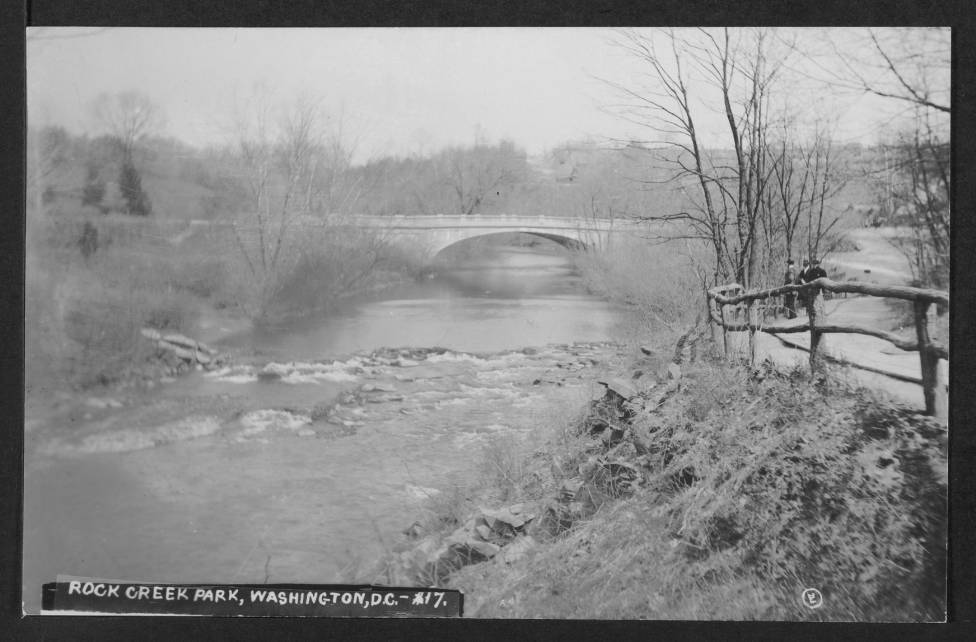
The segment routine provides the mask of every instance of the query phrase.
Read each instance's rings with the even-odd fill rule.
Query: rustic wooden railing
[[[775,334],[810,332],[810,368],[815,373],[822,369],[824,356],[820,347],[822,335],[832,333],[855,333],[881,338],[904,350],[919,352],[921,367],[921,382],[924,394],[926,413],[932,415],[936,414],[936,399],[938,359],[948,359],[948,348],[931,340],[928,328],[928,309],[932,303],[948,307],[949,301],[948,292],[903,286],[889,286],[857,282],[835,282],[824,277],[806,284],[785,286],[753,292],[743,292],[742,285],[732,284],[718,286],[708,290],[710,320],[722,327],[723,345],[728,355],[728,331],[749,331],[749,360],[754,363],[756,351],[755,336],[758,331]],[[816,294],[822,290],[834,293],[851,293],[913,301],[916,336],[914,341],[880,329],[850,324],[821,323],[816,303]],[[803,293],[809,323],[789,326],[769,326],[759,323],[756,302],[790,293]],[[725,306],[740,306],[745,303],[745,320],[726,321]]]

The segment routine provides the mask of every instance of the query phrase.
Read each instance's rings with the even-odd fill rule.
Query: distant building
[[[553,171],[553,177],[557,183],[568,184],[575,183],[579,179],[581,166],[585,165],[585,161],[583,157],[589,150],[584,150],[569,148],[563,148],[553,152],[555,164]]]
[[[554,173],[554,177],[557,183],[573,183],[578,177],[578,166],[573,162],[564,162],[557,165]]]

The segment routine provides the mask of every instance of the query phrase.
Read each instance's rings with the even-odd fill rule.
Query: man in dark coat
[[[802,267],[794,282],[798,285],[806,283],[806,276],[810,269],[810,263],[809,259],[804,259]],[[806,301],[807,294],[803,291],[798,291],[797,296],[801,309],[805,311]]]
[[[822,267],[819,260],[813,258],[811,267],[799,278],[805,283],[809,283],[819,278],[823,278],[827,277],[827,273]],[[819,311],[823,311],[823,305],[822,290],[818,288],[814,291],[807,292],[807,296],[812,298]]]
[[[824,278],[828,276],[821,264],[820,260],[814,259],[810,268],[807,273],[805,282],[811,282],[819,278]]]
[[[784,295],[784,305],[787,318],[791,319],[796,318],[796,293],[789,292]],[[788,261],[783,283],[785,285],[792,285],[796,283],[798,278],[794,261],[790,258]]]

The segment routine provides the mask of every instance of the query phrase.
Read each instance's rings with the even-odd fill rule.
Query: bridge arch
[[[379,230],[391,242],[422,249],[432,258],[449,247],[465,240],[500,233],[523,233],[549,239],[569,248],[581,248],[608,242],[610,235],[624,230],[615,228],[613,220],[550,216],[498,215],[437,215],[356,216],[354,220],[354,226]]]
[[[540,238],[552,241],[569,250],[581,250],[586,248],[586,243],[580,239],[569,235],[532,230],[492,231],[481,230],[466,234],[452,235],[456,238],[443,238],[430,239],[429,251],[431,260],[435,259],[445,251],[460,244],[479,239],[489,239],[493,237],[508,236],[517,233]]]

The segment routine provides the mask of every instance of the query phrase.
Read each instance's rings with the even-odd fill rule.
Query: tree
[[[89,161],[86,166],[86,181],[82,191],[82,205],[87,206],[102,207],[102,203],[106,190],[105,182],[100,179],[98,170],[94,162]]]
[[[910,233],[907,238],[896,238],[895,242],[910,261],[914,277],[920,284],[947,289],[949,282],[950,215],[951,172],[950,167],[950,150],[948,142],[935,132],[929,118],[932,112],[920,109],[917,113],[914,125],[898,135],[895,141],[885,147],[893,162],[887,171],[891,174],[887,198],[893,205],[888,217],[896,223],[907,223]]]
[[[882,212],[890,221],[909,227],[909,236],[895,242],[909,257],[915,278],[923,285],[947,288],[948,277],[950,213],[949,119],[951,114],[950,85],[951,78],[950,31],[945,28],[884,28],[845,32],[844,38],[826,37],[830,47],[829,58],[837,64],[825,64],[810,47],[802,51],[816,69],[815,77],[829,87],[864,93],[884,98],[891,107],[901,109],[896,116],[909,117],[905,126],[893,124],[888,127],[901,131],[893,139],[881,145],[886,160],[880,172],[884,187],[879,197]]]
[[[125,201],[127,214],[147,217],[152,211],[151,203],[148,196],[143,189],[141,177],[135,165],[134,152],[137,144],[161,125],[162,119],[159,110],[149,97],[139,92],[130,91],[114,94],[101,93],[93,102],[93,111],[97,122],[106,129],[119,150],[120,158],[119,189]]]
[[[768,217],[765,227],[771,230],[767,235],[768,254],[775,254],[776,232],[782,232],[782,258],[791,258],[797,256],[794,250],[802,249],[804,258],[821,258],[830,247],[825,245],[840,218],[828,209],[829,200],[845,185],[835,165],[836,161],[831,137],[827,130],[819,128],[812,134],[809,141],[799,141],[785,124],[778,139],[769,143],[770,165],[772,170],[773,186],[766,194],[770,201],[767,207]],[[802,242],[802,247],[797,247],[797,242]]]
[[[59,127],[45,127],[38,131],[29,131],[27,138],[26,188],[29,205],[39,208],[45,203],[44,193],[49,193],[52,187],[50,183],[52,178],[56,172],[67,164],[70,158],[70,143],[67,131]]]
[[[804,52],[807,57],[813,59],[816,66],[815,76],[832,87],[868,93],[902,103],[947,114],[951,113],[950,98],[950,69],[951,33],[947,28],[912,28],[846,30],[842,37],[833,37],[829,31],[823,40],[830,46],[830,61],[824,63],[808,51]]]
[[[162,126],[162,115],[158,108],[147,95],[136,91],[128,91],[114,94],[102,93],[94,101],[92,108],[97,123],[113,137],[121,152],[123,159],[131,159],[136,145],[141,140]]]
[[[712,280],[717,283],[733,279],[748,287],[757,279],[758,253],[757,240],[772,175],[765,143],[771,121],[769,105],[771,88],[779,73],[783,60],[770,54],[771,41],[766,30],[698,30],[692,32],[667,30],[655,36],[631,30],[621,32],[617,44],[644,66],[653,83],[642,86],[610,82],[627,101],[616,108],[625,119],[656,131],[665,146],[675,148],[681,153],[660,158],[675,169],[666,180],[680,185],[694,205],[684,211],[641,215],[641,220],[667,223],[677,227],[668,238],[704,240],[713,252]],[[724,118],[728,153],[706,149],[697,125],[698,114],[704,104],[717,105]]]
[[[148,216],[152,214],[152,206],[148,196],[142,188],[141,176],[130,159],[126,158],[122,162],[118,183],[120,192],[124,200],[127,214],[137,216]]]
[[[496,147],[480,143],[470,148],[453,147],[440,154],[444,179],[455,195],[457,211],[462,214],[469,215],[480,212],[489,201],[500,200],[502,190],[506,191],[523,179],[526,173],[526,160],[524,151],[519,150],[512,141],[501,141]]]
[[[236,179],[246,193],[244,210],[235,225],[235,240],[254,289],[254,313],[260,316],[279,291],[287,275],[292,273],[304,254],[304,246],[313,230],[324,235],[342,227],[344,217],[357,198],[358,183],[349,176],[351,150],[342,144],[341,131],[336,127],[329,131],[330,120],[316,102],[302,98],[289,107],[273,106],[265,93],[256,92],[245,109],[237,111],[233,154]]]

